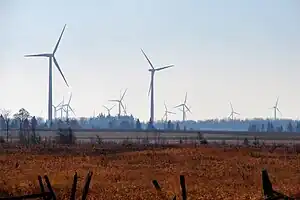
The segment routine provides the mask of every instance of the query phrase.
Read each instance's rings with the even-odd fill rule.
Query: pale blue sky
[[[188,119],[222,118],[229,115],[230,111],[229,101],[232,101],[235,111],[242,113],[241,118],[264,117],[272,117],[272,110],[267,109],[275,104],[276,98],[280,95],[279,108],[285,118],[298,118],[300,111],[300,93],[298,89],[300,72],[300,1],[296,0],[202,0],[125,0],[96,1],[60,0],[43,1],[35,0],[0,0],[0,89],[1,93],[0,107],[10,108],[15,113],[20,107],[25,107],[34,115],[47,116],[48,84],[48,60],[44,58],[23,58],[24,54],[51,52],[65,23],[67,27],[56,55],[58,61],[71,87],[66,87],[56,68],[54,70],[53,91],[53,100],[55,104],[60,102],[63,95],[67,98],[69,90],[73,92],[72,105],[78,116],[91,116],[94,112],[105,112],[103,105],[111,105],[107,100],[118,97],[121,89],[129,88],[124,100],[127,106],[128,112],[144,120],[149,120],[149,99],[147,95],[150,79],[149,66],[140,51],[142,47],[156,67],[175,63],[174,68],[157,73],[155,83],[155,118],[160,120],[164,111],[164,100],[170,109],[183,101],[185,92],[188,92],[188,103],[193,113],[186,115]],[[181,119],[180,111],[174,110],[177,114],[168,118],[172,119]],[[117,113],[117,106],[111,113]]]

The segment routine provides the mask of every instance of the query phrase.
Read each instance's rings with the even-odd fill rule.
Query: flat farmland
[[[198,140],[198,132],[165,132],[167,133],[159,132],[133,132],[127,131],[120,132],[90,131],[74,131],[75,135],[78,141],[87,142],[95,141],[98,135],[103,141],[110,141],[121,142],[127,139],[133,140],[133,141],[146,139],[153,143],[159,140],[163,140],[168,143],[177,143],[181,140],[185,140],[194,141]],[[237,143],[241,144],[246,137],[249,141],[253,141],[255,137],[262,142],[269,143],[282,143],[287,144],[292,143],[300,143],[300,133],[289,133],[285,132],[279,133],[266,133],[258,132],[254,133],[250,132],[243,132],[221,131],[216,131],[216,133],[212,133],[204,131],[200,131],[203,137],[210,142],[214,141],[219,142],[226,141],[226,143],[237,144]],[[38,134],[43,138],[56,137],[56,131],[37,131]],[[10,131],[10,136],[15,139],[18,138],[18,130]],[[0,134],[5,137],[5,131],[2,131]]]
[[[80,177],[79,186],[82,190],[84,178],[89,170],[94,171],[88,199],[162,199],[162,195],[171,200],[176,193],[178,199],[180,194],[179,175],[185,175],[189,199],[226,199],[230,200],[241,199],[262,199],[261,168],[267,168],[274,188],[288,194],[294,194],[298,192],[300,187],[300,156],[279,149],[272,153],[265,149],[239,148],[203,146],[195,148],[187,147],[177,148],[155,149],[131,152],[112,153],[104,155],[95,153],[89,154],[86,149],[76,149],[83,154],[72,153],[48,154],[27,150],[9,151],[0,155],[0,162],[1,166],[0,177],[3,193],[26,194],[38,191],[37,176],[47,174],[59,198],[67,199],[71,187],[73,174],[77,171]],[[155,178],[163,188],[163,193],[158,195],[151,182]]]

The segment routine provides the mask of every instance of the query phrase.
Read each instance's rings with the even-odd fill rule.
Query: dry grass
[[[179,175],[185,175],[187,185],[188,199],[231,199],[261,199],[262,195],[261,176],[261,168],[267,168],[274,188],[287,194],[295,194],[300,186],[300,157],[295,154],[287,154],[281,151],[271,153],[258,150],[242,148],[205,147],[191,148],[175,148],[119,153],[104,155],[81,155],[75,154],[71,155],[37,155],[26,152],[11,152],[0,155],[0,183],[4,190],[14,194],[26,194],[38,191],[37,176],[47,174],[49,177],[55,191],[59,197],[67,198],[71,185],[74,172],[77,171],[80,177],[79,181],[81,189],[88,169],[94,172],[88,199],[160,199],[151,183],[153,179],[157,179],[170,200],[175,193],[180,197]]]

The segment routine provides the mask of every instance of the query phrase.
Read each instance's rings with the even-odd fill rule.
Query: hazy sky
[[[71,88],[67,88],[57,69],[53,67],[53,103],[57,104],[72,91],[73,97],[71,104],[78,116],[92,116],[94,109],[97,113],[106,111],[101,105],[113,105],[106,100],[119,97],[121,89],[129,89],[124,99],[128,112],[144,120],[149,120],[149,99],[147,95],[150,81],[149,65],[141,53],[140,48],[144,50],[156,67],[172,64],[176,67],[155,73],[155,119],[161,119],[164,111],[164,100],[171,111],[177,112],[169,119],[182,119],[180,111],[172,108],[184,100],[185,92],[188,92],[188,104],[193,112],[187,115],[187,119],[223,118],[230,114],[229,100],[231,101],[236,111],[241,113],[241,118],[264,117],[273,116],[271,108],[279,95],[279,108],[284,118],[298,118],[300,114],[300,93],[299,89],[300,77],[300,4],[299,0],[187,0],[183,1],[175,0],[97,0],[93,1],[61,0],[42,1],[36,0],[0,0],[0,108],[7,108],[15,112],[21,107],[25,107],[33,115],[47,116],[48,86],[48,58],[24,58],[24,54],[52,52],[65,22],[67,26],[56,56]],[[117,106],[111,113],[117,114]]]

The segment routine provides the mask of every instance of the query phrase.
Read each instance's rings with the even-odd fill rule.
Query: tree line
[[[284,127],[281,125],[275,127],[271,121],[269,121],[265,127],[265,124],[258,125],[254,124],[250,124],[248,130],[248,131],[253,132],[300,132],[300,122],[294,122],[296,123],[289,122],[286,127]]]

